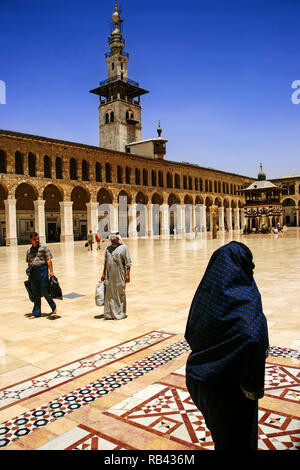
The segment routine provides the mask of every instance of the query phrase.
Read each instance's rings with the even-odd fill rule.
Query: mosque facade
[[[119,230],[122,236],[131,238],[146,237],[169,237],[175,233],[179,236],[191,233],[196,229],[201,232],[212,231],[215,219],[219,230],[229,229],[240,230],[245,226],[244,194],[240,191],[255,182],[254,178],[204,167],[198,165],[171,161],[166,158],[167,140],[162,137],[162,128],[158,125],[157,136],[151,139],[142,140],[142,119],[141,96],[149,92],[128,76],[128,54],[124,52],[125,43],[121,30],[121,20],[116,1],[112,19],[114,27],[108,41],[110,50],[105,56],[107,64],[107,78],[90,92],[99,97],[99,125],[100,147],[4,130],[0,130],[0,244],[10,246],[27,243],[30,231],[38,231],[41,239],[49,242],[60,241],[64,242],[85,239],[90,229],[94,233],[99,229],[105,237],[110,230]],[[290,225],[299,225],[300,175],[291,175],[272,182],[282,188],[280,199],[283,209],[281,222]]]

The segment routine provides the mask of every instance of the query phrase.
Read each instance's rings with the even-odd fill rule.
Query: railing
[[[120,80],[124,82],[126,82],[135,86],[139,87],[139,83],[135,81],[128,78],[125,78],[120,75],[116,75],[118,76],[115,76],[100,82],[100,86],[106,85],[114,82]]]

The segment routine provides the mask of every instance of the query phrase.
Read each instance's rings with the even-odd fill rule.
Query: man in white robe
[[[111,232],[109,236],[109,244],[105,251],[104,266],[103,273],[100,280],[105,283],[104,312],[104,319],[119,320],[126,318],[126,295],[125,291],[126,283],[130,283],[130,275],[131,261],[129,251],[127,247],[122,241],[119,232]]]

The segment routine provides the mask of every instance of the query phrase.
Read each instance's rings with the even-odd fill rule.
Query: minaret
[[[110,52],[105,55],[107,66],[107,79],[101,82],[99,87],[89,92],[99,95],[99,117],[100,139],[100,146],[104,148],[125,152],[127,143],[141,140],[141,111],[140,96],[149,92],[141,88],[138,83],[128,78],[127,67],[129,56],[130,55],[124,52],[125,42],[122,35],[121,28],[122,21],[118,9],[117,0],[115,0],[115,8],[112,18],[114,28],[108,39]]]

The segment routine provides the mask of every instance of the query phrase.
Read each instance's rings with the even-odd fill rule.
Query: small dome
[[[266,174],[263,172],[262,167],[262,163],[260,166],[260,172],[258,174],[258,179],[259,181],[263,181],[266,180]]]

